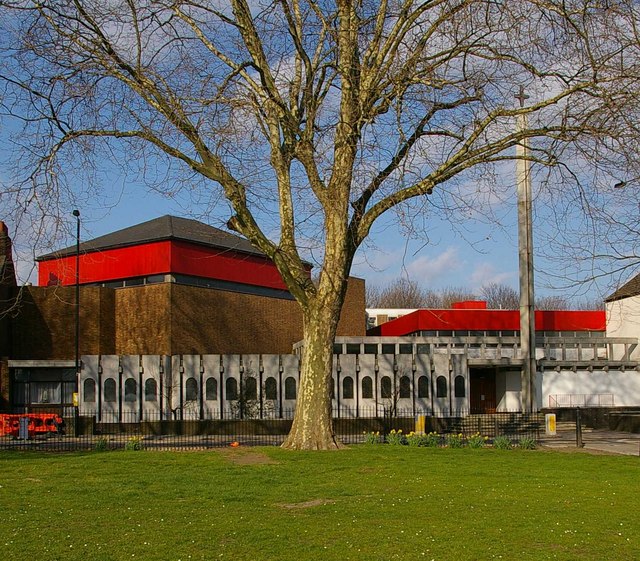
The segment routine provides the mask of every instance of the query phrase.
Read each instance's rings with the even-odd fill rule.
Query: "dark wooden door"
[[[470,372],[470,403],[471,413],[478,414],[495,413],[496,409],[496,382],[495,371],[488,369],[475,369]]]

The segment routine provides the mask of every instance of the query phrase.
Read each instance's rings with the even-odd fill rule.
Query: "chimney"
[[[6,225],[3,221],[0,221],[0,285],[9,286],[16,286],[16,282],[15,271],[12,256],[12,247],[11,240],[8,234],[8,229]]]

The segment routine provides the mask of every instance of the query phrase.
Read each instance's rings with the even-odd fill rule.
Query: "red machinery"
[[[60,415],[53,413],[31,413],[27,414],[0,414],[0,436],[11,436],[16,438],[19,436],[20,422],[21,418],[28,418],[28,434],[29,438],[38,435],[53,433],[61,433],[64,422]]]

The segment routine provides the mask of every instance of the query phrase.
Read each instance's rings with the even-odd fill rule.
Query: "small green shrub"
[[[467,442],[469,447],[476,449],[484,447],[485,444],[489,437],[483,436],[478,432],[477,432],[469,437],[468,436]]]
[[[528,450],[532,450],[536,449],[537,445],[536,441],[534,438],[528,437],[521,437],[518,443],[519,448],[522,449]]]
[[[97,438],[94,443],[93,449],[100,452],[107,451],[109,448],[108,444],[108,440],[106,437],[102,436],[102,437]]]
[[[425,441],[424,446],[434,448],[436,448],[440,446],[442,442],[441,436],[435,432],[431,432],[425,435]]]
[[[410,432],[406,438],[407,444],[411,447],[426,447],[426,441],[427,437],[424,433],[420,433]]]
[[[142,437],[132,437],[128,439],[125,445],[125,450],[132,451],[138,451],[143,449]]]
[[[373,432],[366,432],[365,430],[364,435],[364,443],[367,444],[378,444],[382,442],[382,439],[379,431]]]
[[[464,437],[461,432],[458,434],[449,434],[445,436],[445,446],[449,448],[455,449],[464,448]]]
[[[405,436],[402,432],[402,428],[397,431],[393,428],[387,436],[386,435],[386,440],[388,444],[393,445],[403,445],[407,442]]]
[[[512,448],[512,444],[510,438],[506,436],[498,436],[493,439],[493,448],[501,450],[508,450]]]

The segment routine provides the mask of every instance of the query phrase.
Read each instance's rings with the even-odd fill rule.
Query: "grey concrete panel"
[[[467,363],[467,356],[463,354],[452,354],[450,358],[451,370],[451,384],[452,400],[451,400],[453,411],[469,411],[470,405],[470,384],[469,373]],[[455,379],[460,375],[464,380],[464,397],[455,397]]]
[[[202,360],[204,370],[203,377],[203,382],[204,386],[203,391],[204,398],[203,409],[205,419],[216,419],[220,417],[220,411],[222,395],[222,389],[224,385],[221,375],[220,369],[221,363],[221,355],[216,354],[214,355],[203,355]],[[207,387],[215,388],[215,399],[207,399]],[[213,384],[213,386],[208,386],[208,384]]]
[[[142,362],[143,373],[142,378],[142,384],[140,390],[140,394],[143,404],[143,416],[150,420],[159,420],[162,406],[164,389],[161,384],[160,369],[164,357],[156,355],[142,355]],[[153,390],[155,386],[155,399],[152,391],[147,392],[147,388]]]
[[[102,369],[100,394],[101,404],[101,420],[104,422],[118,422],[120,392],[119,375],[119,361],[120,357],[116,355],[101,355],[100,362]],[[108,380],[112,380],[115,385],[115,401],[105,401],[105,386]]]
[[[374,416],[377,414],[376,409],[376,398],[377,394],[375,364],[375,355],[367,355],[363,354],[359,356],[359,366],[360,366],[358,390],[360,408],[362,416]],[[363,379],[368,376],[371,380],[372,394],[372,398],[366,398],[362,396]]]
[[[451,410],[450,399],[452,389],[451,384],[451,380],[449,368],[450,355],[446,354],[434,354],[433,359],[434,369],[435,367],[433,389],[435,394],[433,398],[434,414],[438,416],[444,416],[449,415]],[[445,378],[447,386],[446,391],[446,397],[438,397],[437,393],[435,393],[437,389],[438,378],[443,377]]]
[[[222,389],[224,402],[223,409],[225,418],[235,418],[239,417],[239,400],[238,400],[240,389],[240,355],[222,355],[222,362],[224,370],[223,375],[224,384]],[[230,391],[235,387],[235,394]],[[229,382],[233,380],[236,382]]]
[[[287,385],[295,383],[295,395],[297,396],[299,389],[299,362],[298,357],[291,355],[282,355],[282,382],[283,386],[281,391],[283,408],[286,412],[291,412],[295,409],[296,399],[287,399]],[[295,382],[287,381],[292,379]]]
[[[416,368],[415,375],[415,388],[414,388],[416,404],[416,409],[425,412],[431,412],[432,385],[431,380],[431,357],[427,354],[419,354],[415,356],[415,364]],[[418,387],[420,376],[426,376],[428,383],[428,396],[424,397],[418,397]]]

